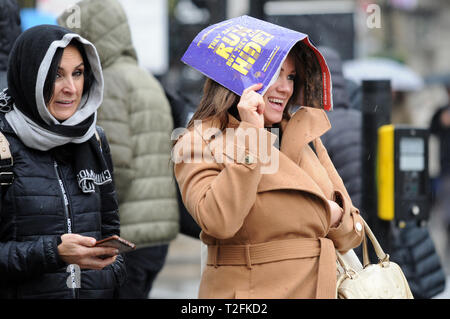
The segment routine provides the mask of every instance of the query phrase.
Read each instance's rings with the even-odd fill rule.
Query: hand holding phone
[[[119,250],[119,254],[128,252],[134,250],[135,250],[136,246],[135,244],[128,241],[116,235],[113,235],[113,236],[97,241],[95,245],[97,247],[110,247],[115,248]]]
[[[84,236],[77,234],[70,233],[61,235],[61,242],[58,246],[58,253],[61,259],[68,264],[77,264],[82,269],[93,269],[98,270],[102,269],[115,261],[117,253],[118,253],[116,248],[104,247],[95,247],[96,241],[94,237]]]

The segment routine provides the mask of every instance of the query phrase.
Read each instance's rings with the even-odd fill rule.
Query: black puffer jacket
[[[320,51],[324,56],[331,73],[333,89],[333,99],[334,107],[333,111],[327,113],[329,119],[332,127],[328,132],[324,134],[321,138],[337,171],[342,179],[355,207],[361,208],[362,184],[361,162],[362,142],[362,113],[358,110],[349,108],[349,98],[346,89],[347,84],[342,72],[342,62],[337,52],[331,48],[323,47],[319,47]],[[361,212],[364,218],[364,212]]]
[[[0,90],[7,86],[6,78],[6,74],[8,59],[8,57],[14,42],[21,32],[21,27],[20,12],[19,7],[16,0],[1,0],[0,3]]]
[[[441,116],[444,111],[450,111],[450,104],[441,107],[436,110],[432,117],[430,125],[430,133],[435,135],[439,138],[440,152],[440,165],[441,169],[440,174],[442,176],[450,176],[450,127],[445,127],[441,122]]]
[[[362,115],[360,111],[349,109],[336,109],[328,115],[332,129],[325,134],[321,138],[337,171],[342,179],[355,207],[361,208],[362,185],[361,164],[362,140],[361,132],[362,128]]]
[[[124,281],[125,276],[122,256],[118,256],[116,262],[100,271],[82,269],[79,275],[81,288],[73,290],[68,279],[70,275],[68,265],[63,262],[58,255],[57,246],[61,241],[60,236],[68,231],[69,223],[74,233],[99,239],[115,234],[119,234],[119,222],[116,197],[114,187],[111,183],[96,189],[95,193],[82,193],[76,181],[76,175],[69,160],[56,159],[51,151],[44,152],[28,148],[16,137],[2,113],[0,115],[0,129],[8,139],[14,161],[13,170],[15,177],[13,184],[2,188],[0,223],[0,298],[113,298],[115,288]],[[108,143],[102,129],[97,127],[101,140],[102,150],[111,172],[112,165]],[[68,217],[65,211],[63,188],[66,193],[69,204]]]

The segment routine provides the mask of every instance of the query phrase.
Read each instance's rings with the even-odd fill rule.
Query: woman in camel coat
[[[313,64],[304,60],[306,46],[296,45],[283,62],[279,76],[263,96],[256,92],[262,84],[251,85],[239,96],[210,79],[206,80],[203,98],[188,127],[189,131],[178,139],[173,151],[176,175],[186,207],[202,229],[201,239],[208,247],[207,263],[201,279],[199,298],[336,298],[336,250],[344,252],[359,245],[364,234],[363,223],[358,210],[353,205],[344,186],[319,138],[331,127],[324,111],[320,107],[316,93],[322,89],[320,80],[308,79],[308,86],[301,80]],[[290,109],[300,98],[306,105],[293,114]]]

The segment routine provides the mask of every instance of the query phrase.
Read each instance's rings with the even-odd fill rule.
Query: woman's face
[[[59,121],[63,121],[71,117],[76,112],[81,100],[83,94],[84,78],[84,66],[82,56],[76,47],[72,46],[67,46],[64,50],[58,70],[54,86],[53,95],[47,106],[50,113]]]
[[[289,54],[286,58],[281,67],[279,76],[275,83],[269,87],[263,97],[265,102],[264,121],[265,126],[269,126],[281,122],[284,110],[293,93],[294,87],[294,80],[296,75],[295,62],[291,54]]]

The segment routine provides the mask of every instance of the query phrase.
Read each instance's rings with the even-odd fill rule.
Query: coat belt
[[[326,238],[312,239],[314,238],[298,238],[296,239],[280,240],[257,244],[237,245],[208,245],[208,253],[207,264],[215,267],[222,266],[246,266],[250,269],[254,265],[285,260],[313,257],[319,257],[319,262],[318,279],[316,293],[316,298],[335,298],[336,290],[336,255],[334,245],[330,239]],[[334,271],[330,271],[330,267],[334,267]]]

